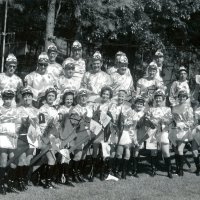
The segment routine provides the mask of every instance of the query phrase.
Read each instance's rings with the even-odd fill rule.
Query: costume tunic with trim
[[[28,142],[30,144],[29,147],[32,148],[36,147],[36,148],[40,146],[41,145],[41,141],[40,136],[41,138],[41,133],[39,125],[39,121],[38,117],[39,111],[38,109],[32,106],[27,107],[21,106],[16,109],[18,109],[18,113],[20,118],[20,126],[22,126],[22,122],[23,123],[25,122],[21,119],[29,118],[32,122],[29,126],[27,130],[27,132],[22,131],[22,133],[19,132],[20,136],[22,137],[23,141],[18,141],[18,146],[21,144],[27,146]]]
[[[53,78],[50,74],[46,74],[42,75],[35,71],[33,72],[32,72],[25,77],[25,81],[27,85],[28,86],[30,87],[33,93],[33,98],[36,102],[40,93],[45,93],[46,89],[50,88],[48,87],[52,87],[57,84],[55,83]]]
[[[127,100],[130,100],[132,97],[132,91],[134,91],[133,80],[131,75],[128,76],[127,74],[121,75],[117,72],[116,72],[111,75],[111,86],[113,90],[113,94],[114,98],[116,98],[119,90],[125,90],[127,93]]]
[[[77,60],[74,60],[75,68],[75,72],[74,76],[78,78],[80,82],[81,80],[82,79],[84,74],[86,71],[86,67],[85,60],[81,58]]]
[[[50,120],[52,119],[55,121],[53,122],[58,122],[59,117],[57,109],[53,106],[47,105],[49,104],[45,104],[39,109],[39,113],[44,114],[45,120],[45,122],[44,123],[40,123],[40,129],[42,134],[43,142],[44,140],[46,145],[47,143],[48,142],[50,138],[54,138],[55,139],[56,137],[56,142],[60,144],[60,141],[56,132],[54,135],[50,134],[50,136],[47,132],[47,136],[45,135],[44,135],[46,127],[47,127]]]
[[[118,68],[117,68],[114,66],[113,66],[109,68],[108,67],[107,72],[110,76],[111,75],[116,72],[117,72]],[[132,78],[130,71],[130,70],[128,67],[125,73],[127,76],[131,76]]]
[[[196,141],[199,146],[200,146],[200,107],[198,107],[194,112],[194,128],[192,132],[193,139]]]
[[[169,100],[172,106],[174,106],[178,104],[178,93],[180,89],[182,89],[186,90],[188,94],[190,94],[190,90],[187,79],[186,81],[183,82],[179,81],[174,81],[172,84],[170,89]],[[190,102],[190,100],[188,97],[187,102]]]
[[[16,75],[14,74],[11,76],[6,75],[6,73],[0,73],[0,94],[6,87],[6,89],[10,89],[14,91],[16,93],[17,90],[23,86],[23,84],[21,78],[20,78]],[[3,105],[3,102],[1,98],[0,99],[0,105]],[[16,103],[13,103],[11,104],[15,106]]]
[[[138,139],[140,139],[140,135],[142,134],[143,135],[141,132],[141,130],[138,130],[136,127],[138,122],[144,115],[144,110],[142,110],[138,112],[134,110],[132,110],[132,125],[130,135],[132,142],[133,145],[137,145],[138,143]]]
[[[172,112],[173,120],[175,121],[176,127],[175,125],[175,130],[174,134],[176,135],[176,140],[181,141],[185,141],[192,140],[191,129],[193,128],[194,122],[194,117],[193,110],[191,106],[187,104],[187,101],[186,103],[177,105],[172,108]]]
[[[19,117],[17,109],[12,107],[6,108],[8,107],[2,106],[0,108],[0,148],[12,149],[16,149],[17,147],[17,142],[19,125],[18,120]]]
[[[68,78],[63,75],[64,76],[61,76],[58,80],[57,88],[58,86],[58,88],[61,92],[62,93],[66,88],[69,89],[76,90],[80,89],[81,82],[79,78],[75,76],[74,76],[70,78]]]
[[[79,104],[78,104],[74,107],[73,112],[73,113],[77,113],[78,115],[82,117],[83,116],[86,114],[88,114],[86,116],[90,118],[92,118],[93,114],[93,110],[91,105],[82,106]]]
[[[149,137],[146,141],[146,148],[149,149],[157,149],[157,142],[162,143],[169,144],[169,125],[172,120],[172,119],[171,109],[168,107],[161,106],[163,107],[153,107],[149,108],[149,110],[146,115],[147,118],[155,125],[155,129],[153,129],[149,128],[148,135],[149,133]]]
[[[59,63],[55,62],[56,63],[49,63],[46,70],[46,74],[50,74],[53,78],[55,81],[63,74],[63,69],[61,65]]]
[[[78,104],[74,107],[73,112],[74,113],[75,113],[82,117],[85,115],[89,118],[92,118],[93,114],[93,110],[91,105],[82,106]],[[81,144],[83,145],[77,146],[77,150],[79,151],[83,151],[82,150],[84,146],[84,144]],[[85,130],[86,129],[89,127],[85,126]],[[76,140],[74,144],[75,146],[76,144]],[[88,134],[89,134],[89,133],[87,130]],[[80,134],[82,133],[77,133]]]
[[[106,73],[102,71],[100,71],[96,73],[87,72],[85,73],[82,80],[81,85],[84,88],[86,88],[91,91],[91,93],[89,97],[88,101],[93,102],[94,102],[96,98],[98,98],[102,87],[105,86],[109,86],[111,84],[111,80],[109,75]]]
[[[58,112],[58,115],[62,114],[62,117],[67,114],[69,114],[73,112],[73,108],[74,108],[73,106],[69,107],[67,107],[63,105],[61,106],[60,107],[57,112]],[[65,150],[65,156],[62,156],[61,163],[69,163],[70,159],[70,156],[68,148],[61,147]],[[64,142],[65,145],[65,140],[62,140],[61,138],[60,143],[62,147]],[[74,144],[74,142],[72,141],[66,146],[73,146]]]
[[[153,95],[155,91],[159,88],[160,88],[164,87],[163,82],[159,81],[156,79],[150,80],[146,77],[139,79],[137,83],[136,90],[136,94],[141,96],[146,100],[146,104],[148,103],[148,101],[152,100]],[[145,105],[146,108],[147,105]]]
[[[117,121],[120,114],[122,112],[125,118],[123,131],[119,142],[119,145],[127,145],[131,144],[132,140],[131,140],[132,118],[132,111],[131,107],[126,105],[125,103],[120,105],[113,103],[111,106],[110,111],[112,115],[114,123],[115,123],[116,127],[116,133],[118,128],[117,125]],[[111,138],[111,142],[116,143],[118,142],[118,136],[114,137],[116,138]]]
[[[101,122],[101,116],[103,115],[107,115],[107,111],[109,110],[111,106],[111,102],[109,101],[105,103],[101,103],[101,101],[99,98],[93,106],[93,110],[94,112],[98,109],[99,109],[101,113],[100,116],[100,124]],[[97,142],[104,143],[110,143],[110,139],[109,137],[108,142],[104,142],[104,134],[100,134],[102,135],[97,139],[96,138],[95,143],[99,143]]]

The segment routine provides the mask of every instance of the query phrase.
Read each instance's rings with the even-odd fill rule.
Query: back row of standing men
[[[165,106],[166,87],[160,75],[162,70],[163,52],[157,51],[155,55],[156,59],[148,65],[145,76],[138,80],[135,90],[133,80],[128,65],[128,60],[126,56],[123,52],[118,52],[115,57],[115,66],[110,68],[105,72],[101,70],[103,63],[102,56],[99,52],[95,52],[92,58],[92,67],[91,71],[86,71],[85,61],[81,58],[82,52],[82,46],[77,40],[72,44],[73,57],[65,59],[62,66],[56,63],[57,49],[54,44],[50,45],[47,53],[41,53],[38,58],[38,62],[36,70],[27,75],[24,80],[25,89],[19,91],[23,85],[22,80],[14,74],[17,66],[17,59],[13,54],[9,55],[6,60],[6,72],[0,75],[0,89],[2,93],[3,105],[0,111],[0,116],[5,118],[5,100],[9,95],[18,97],[17,103],[17,107],[21,109],[20,114],[24,115],[26,109],[20,107],[28,103],[27,95],[33,96],[33,104],[36,108],[40,108],[40,113],[45,113],[47,118],[57,116],[57,110],[62,111],[55,107],[62,102],[67,106],[63,108],[64,112],[71,112],[71,107],[74,102],[74,96],[78,97],[78,105],[72,110],[80,115],[87,114],[91,119],[93,110],[101,109],[102,112],[110,111],[114,121],[112,133],[119,132],[115,139],[111,143],[111,138],[96,140],[93,145],[93,164],[97,162],[97,153],[100,149],[99,144],[101,144],[102,151],[104,151],[103,147],[110,146],[109,165],[113,166],[112,162],[113,158],[112,154],[113,148],[113,144],[118,146],[115,148],[115,175],[124,178],[126,177],[127,162],[130,158],[130,148],[134,147],[135,151],[134,158],[138,157],[138,152],[141,146],[140,142],[143,141],[136,132],[143,131],[142,137],[148,132],[147,145],[151,152],[152,175],[155,176],[155,160],[157,153],[157,144],[159,142],[168,168],[168,177],[172,178],[169,148],[169,138],[177,148],[176,157],[177,163],[177,171],[182,177],[183,173],[183,150],[185,145],[185,141],[193,140],[193,146],[195,162],[197,167],[197,174],[199,174],[198,139],[191,138],[191,132],[194,127],[197,134],[199,134],[198,123],[194,126],[194,122],[199,120],[199,109],[195,110],[196,114],[194,119],[193,111],[190,105],[191,100],[190,91],[187,80],[187,71],[185,67],[180,67],[179,72],[179,80],[175,81],[170,88],[169,99],[173,110]],[[80,176],[78,169],[81,165],[82,157],[80,147],[73,157],[74,181],[83,180]],[[47,153],[48,163],[45,188],[52,187],[51,181],[52,167],[55,164],[53,155]],[[18,166],[19,181],[22,191],[24,187],[21,179],[25,171],[23,167],[29,165],[19,161]],[[116,123],[120,113],[123,113],[125,120],[123,123],[122,133],[119,129],[120,125]],[[7,151],[1,151],[1,171],[6,166],[3,160]],[[169,135],[169,128],[172,125],[176,133]],[[133,174],[137,177],[137,170],[135,167]],[[104,158],[101,161],[101,169],[104,165]],[[119,175],[120,166],[122,166],[122,175]],[[12,107],[16,106],[16,102],[12,101]],[[138,121],[145,115],[143,122]],[[143,130],[144,125],[149,129]],[[131,103],[134,107],[134,110],[131,109]],[[136,158],[133,163],[137,163]],[[26,113],[30,115],[30,111]]]
[[[98,52],[95,52],[92,59],[92,69],[86,72],[86,66],[85,62],[82,58],[82,45],[77,41],[75,41],[72,46],[72,57],[65,59],[62,66],[55,61],[58,54],[57,47],[53,44],[48,47],[47,53],[41,53],[38,58],[38,62],[36,70],[27,75],[24,80],[24,86],[28,86],[32,89],[34,96],[34,100],[37,101],[44,95],[46,89],[50,87],[55,87],[58,91],[59,95],[63,93],[66,88],[71,89],[76,91],[81,88],[87,88],[90,93],[89,101],[94,102],[98,96],[102,87],[106,85],[112,88],[115,98],[119,90],[126,90],[127,94],[127,102],[139,95],[143,96],[145,99],[150,97],[155,90],[161,87],[166,90],[166,88],[160,75],[162,71],[163,60],[163,54],[160,50],[155,53],[155,60],[150,63],[146,71],[146,75],[137,82],[135,90],[134,85],[134,80],[133,80],[128,67],[128,60],[124,52],[117,52],[115,56],[115,66],[109,67],[105,72],[101,70],[103,63],[102,55]],[[17,66],[17,58],[12,54],[7,57],[5,67],[7,72],[0,74],[0,92],[7,88],[19,93],[19,89],[23,86],[22,80],[14,74]],[[189,95],[190,92],[187,79],[187,71],[184,67],[180,67],[179,71],[180,75],[179,81],[175,81],[172,85],[169,94],[169,98],[171,105],[176,105],[177,93],[180,88],[186,89]]]

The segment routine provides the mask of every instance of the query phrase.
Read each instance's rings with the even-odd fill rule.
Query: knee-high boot
[[[97,167],[97,158],[92,158],[91,167],[91,169],[89,175],[89,181],[92,182],[94,181],[94,176],[96,175]]]
[[[18,193],[15,188],[15,179],[16,169],[9,167],[8,172],[7,181],[8,189],[7,187],[7,192],[11,192]]]
[[[78,178],[78,166],[79,162],[78,161],[74,161],[73,159],[73,172],[72,181],[77,183],[81,183],[80,182]]]
[[[62,176],[63,174],[65,178],[64,183],[64,184],[68,186],[75,187],[71,181],[69,179],[69,164],[65,163],[63,163],[62,166]]]
[[[167,169],[168,177],[171,178],[172,178],[172,174],[171,163],[171,158],[169,157],[165,158],[164,157],[166,167]]]
[[[84,183],[85,181],[86,183],[85,177],[84,179],[85,169],[85,164],[86,160],[79,160],[78,163],[79,161],[78,168],[78,175],[79,181]]]
[[[101,158],[100,163],[100,179],[101,181],[105,180],[105,160],[104,162],[103,158]]]
[[[23,166],[23,181],[26,187],[27,185],[28,187],[29,179],[29,171],[30,167],[28,166]]]
[[[179,174],[180,170],[180,158],[178,154],[175,154],[175,158],[176,168],[176,174]]]
[[[196,166],[196,171],[195,172],[198,177],[200,174],[200,168],[199,155],[198,157],[194,157],[194,161]]]
[[[183,155],[179,155],[179,169],[180,167],[179,174],[177,175],[182,176],[184,175],[183,168],[184,163],[184,159]]]
[[[46,179],[45,178],[46,170],[47,165],[46,164],[42,164],[44,165],[40,165],[42,166],[35,172],[36,176],[35,174],[35,179],[33,181],[35,186],[44,186],[44,184],[42,180]]]
[[[122,179],[126,179],[127,167],[128,160],[124,159],[123,158],[122,165],[122,173],[121,177]]]
[[[84,160],[80,160],[79,162],[78,160],[78,178],[80,182],[86,182],[86,181],[83,176],[84,166],[85,168],[84,164]]]
[[[132,175],[137,178],[139,178],[138,173],[138,162],[139,158],[138,157],[134,157],[133,160],[133,164]]]
[[[0,194],[5,195],[6,195],[6,189],[4,183],[5,185],[5,176],[6,168],[0,167]]]
[[[151,175],[153,178],[156,174],[156,167],[157,157],[155,156],[151,156]]]
[[[44,188],[47,189],[52,189],[52,188],[56,189],[56,188],[52,183],[52,178],[54,170],[54,165],[48,165],[46,166],[45,183]]]
[[[115,165],[114,174],[117,178],[121,179],[121,176],[119,172],[120,170],[122,159],[116,158],[115,161]]]
[[[109,158],[106,160],[107,164],[108,169],[107,167],[108,171],[107,173],[113,175],[113,170],[114,162],[114,158],[110,158],[112,157]]]
[[[17,183],[17,188],[19,191],[23,191],[27,190],[27,187],[25,186],[24,179],[24,172],[25,174],[24,170],[24,166],[18,166],[16,170],[17,179],[18,185]]]

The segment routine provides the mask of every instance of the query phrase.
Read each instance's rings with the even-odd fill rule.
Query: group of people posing
[[[115,66],[107,68],[106,72],[101,70],[103,63],[102,55],[98,51],[93,54],[91,71],[86,71],[86,63],[82,58],[82,44],[76,40],[72,46],[72,56],[64,60],[62,66],[56,62],[58,51],[56,46],[52,43],[48,48],[47,53],[43,52],[39,55],[36,70],[27,75],[23,82],[15,73],[17,66],[17,58],[12,54],[8,55],[5,65],[5,73],[0,74],[1,105],[0,110],[0,193],[14,192],[26,190],[30,179],[37,185],[42,186],[46,189],[56,188],[55,183],[60,183],[74,187],[74,183],[93,181],[95,176],[104,181],[110,173],[120,179],[126,179],[127,174],[138,178],[138,159],[141,148],[148,150],[151,159],[151,177],[155,176],[158,150],[162,152],[166,167],[168,177],[172,178],[172,171],[170,153],[170,147],[175,147],[176,172],[179,176],[183,176],[184,154],[184,148],[187,142],[192,142],[192,151],[196,168],[196,176],[200,171],[199,157],[200,133],[200,108],[190,106],[195,97],[191,94],[187,79],[187,69],[181,65],[179,72],[179,79],[173,82],[170,88],[166,87],[161,76],[163,61],[163,54],[160,50],[155,53],[155,58],[147,67],[145,76],[138,80],[135,88],[133,79],[128,66],[128,59],[124,52],[117,52],[115,56]],[[170,103],[170,107],[166,107],[166,100]]]

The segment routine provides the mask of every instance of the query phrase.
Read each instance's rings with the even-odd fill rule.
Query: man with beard
[[[0,74],[0,92],[1,92],[6,88],[8,88],[12,90],[13,90],[16,94],[23,85],[21,78],[14,74],[16,70],[17,66],[17,59],[13,54],[9,54],[7,58],[6,57],[5,69],[6,67],[6,72]],[[12,103],[12,105],[14,105],[16,104],[14,100]],[[2,105],[2,101],[0,98],[0,105]]]

